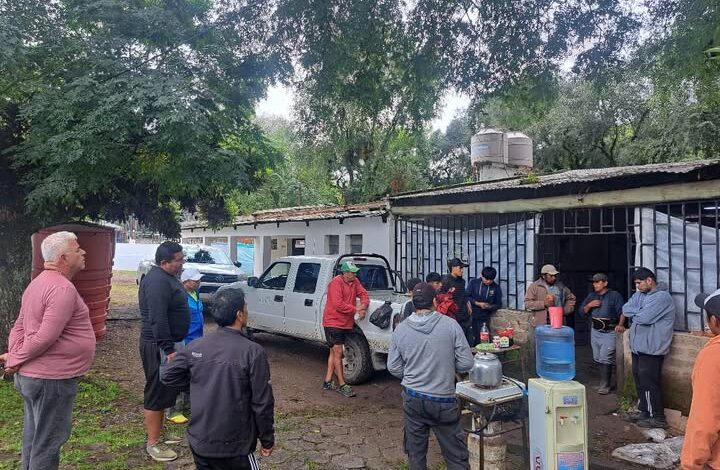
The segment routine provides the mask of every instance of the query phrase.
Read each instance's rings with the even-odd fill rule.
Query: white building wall
[[[381,254],[389,259],[393,264],[394,240],[391,233],[392,220],[389,216],[385,223],[380,215],[371,217],[345,218],[341,223],[340,219],[293,222],[267,223],[252,225],[239,225],[235,228],[231,226],[215,231],[206,228],[182,229],[182,240],[201,237],[205,239],[225,237],[231,247],[236,239],[251,237],[255,239],[254,258],[254,275],[260,275],[274,257],[270,246],[272,238],[280,238],[276,255],[281,255],[280,244],[282,239],[305,238],[305,254],[310,255],[325,255],[325,235],[339,235],[339,253],[349,252],[349,235],[360,234],[363,238],[362,248],[364,252]]]

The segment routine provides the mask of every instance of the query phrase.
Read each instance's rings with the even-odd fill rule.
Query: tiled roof
[[[328,205],[306,206],[273,209],[258,211],[248,216],[237,217],[232,225],[249,225],[269,223],[290,222],[363,217],[382,216],[386,211],[386,205],[384,201],[351,205]],[[202,221],[183,223],[182,229],[207,227],[207,223]]]

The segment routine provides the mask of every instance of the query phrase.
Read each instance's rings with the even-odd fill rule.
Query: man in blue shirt
[[[665,290],[659,289],[655,274],[647,268],[638,268],[633,275],[636,292],[623,307],[623,316],[632,319],[629,338],[632,355],[632,370],[639,399],[638,413],[629,416],[630,420],[636,422],[638,426],[647,428],[666,427],[661,387],[661,371],[665,355],[669,352],[672,340],[676,313],[672,296]]]
[[[615,355],[616,335],[615,328],[618,324],[622,311],[624,300],[618,292],[608,288],[608,276],[603,273],[597,273],[592,278],[593,292],[589,293],[581,306],[581,311],[586,315],[590,315],[592,321],[591,340],[594,361],[599,364],[600,374],[600,385],[596,392],[602,395],[608,394],[611,389],[612,368],[615,362]]]
[[[183,341],[185,346],[192,341],[203,336],[204,317],[203,316],[204,307],[198,291],[202,274],[195,268],[183,269],[180,279],[186,291],[188,305],[191,316],[190,324],[188,332]],[[189,420],[185,415],[186,409],[189,408],[189,395],[186,389],[179,393],[174,407],[170,408],[167,414],[167,419],[176,424],[183,424]]]
[[[482,269],[480,278],[470,280],[467,289],[467,298],[470,303],[472,310],[472,329],[474,336],[472,346],[478,343],[480,333],[483,323],[486,323],[489,329],[491,315],[502,306],[502,292],[500,286],[494,281],[497,275],[497,270],[491,266],[487,266]]]

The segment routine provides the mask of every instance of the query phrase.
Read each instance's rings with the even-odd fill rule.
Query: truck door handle
[[[281,295],[275,295],[274,297],[274,301],[277,302],[282,302],[283,300],[283,296]]]
[[[304,304],[304,305],[309,307],[313,305],[313,300],[311,299],[305,299]]]

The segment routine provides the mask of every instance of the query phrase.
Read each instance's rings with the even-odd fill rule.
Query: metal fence
[[[523,309],[525,289],[535,274],[535,266],[538,262],[538,244],[543,237],[597,235],[625,235],[625,267],[627,271],[628,292],[633,293],[632,271],[641,265],[655,271],[659,282],[666,287],[673,297],[677,309],[676,330],[700,329],[704,326],[704,317],[692,300],[698,292],[714,291],[720,284],[720,200],[703,200],[636,206],[621,206],[568,210],[554,210],[537,213],[485,214],[436,216],[406,218],[399,215],[395,221],[395,267],[406,279],[413,276],[423,277],[430,271],[445,272],[447,259],[457,256],[469,261],[466,278],[478,277],[483,266],[491,265],[498,270],[498,281],[503,289],[504,303],[508,308]]]

